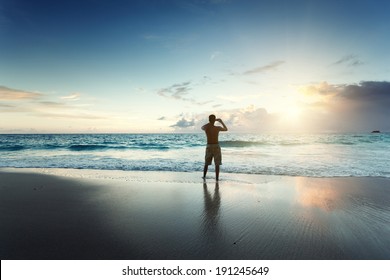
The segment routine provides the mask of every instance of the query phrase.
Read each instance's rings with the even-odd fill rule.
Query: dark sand
[[[390,259],[390,178],[314,178],[221,174],[222,180],[218,185],[212,177],[204,182],[197,173],[138,172],[43,169],[0,169],[0,259],[7,259],[259,259]]]

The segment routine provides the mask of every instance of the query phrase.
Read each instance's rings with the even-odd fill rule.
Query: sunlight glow
[[[284,117],[287,121],[294,122],[298,121],[300,119],[301,113],[301,109],[298,107],[290,107],[286,109],[284,113]]]

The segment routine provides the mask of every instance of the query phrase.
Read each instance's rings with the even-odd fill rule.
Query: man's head
[[[209,116],[209,122],[212,124],[214,124],[216,119],[216,116],[212,114],[212,115]]]

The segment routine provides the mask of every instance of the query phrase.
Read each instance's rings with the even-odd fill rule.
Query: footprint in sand
[[[39,186],[35,187],[34,186],[33,190],[36,191],[42,190],[44,186],[42,185]]]

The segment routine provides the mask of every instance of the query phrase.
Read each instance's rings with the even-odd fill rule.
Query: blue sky
[[[375,129],[390,130],[388,122],[390,99],[390,36],[388,30],[390,23],[390,1],[279,1],[211,0],[171,1],[103,1],[97,0],[63,1],[40,1],[1,0],[0,7],[0,132],[152,132],[197,131],[212,112],[223,119],[232,131],[321,131],[366,131]]]

